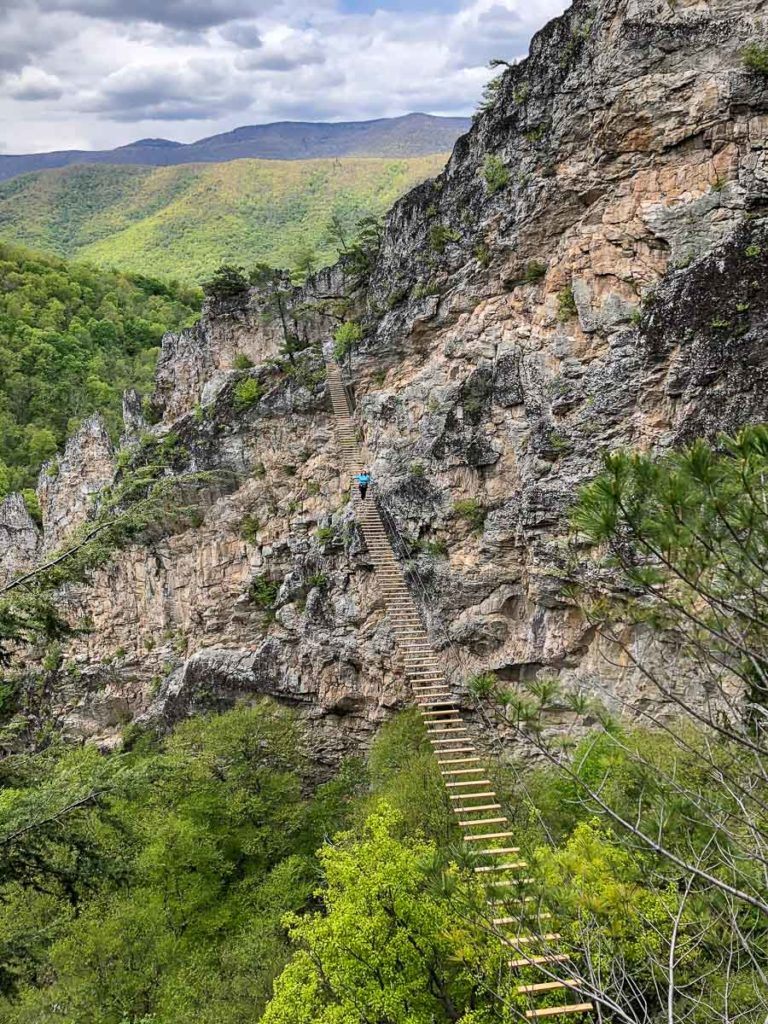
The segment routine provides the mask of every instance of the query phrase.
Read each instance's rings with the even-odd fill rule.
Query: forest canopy
[[[121,393],[127,388],[150,389],[159,345],[164,331],[177,330],[195,320],[202,299],[198,289],[135,274],[125,274],[74,263],[0,243],[0,495],[34,486],[40,466],[56,452],[84,418],[95,412],[101,413],[115,438],[121,429]]]

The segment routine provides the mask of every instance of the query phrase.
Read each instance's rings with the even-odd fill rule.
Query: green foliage
[[[487,513],[487,511],[476,498],[472,498],[458,500],[453,507],[454,513],[469,524],[473,531],[478,532],[482,531]]]
[[[248,514],[242,520],[240,526],[240,533],[244,540],[249,543],[256,543],[261,525],[258,517],[252,514]]]
[[[416,460],[409,465],[409,474],[414,477],[423,477],[425,474],[425,468],[423,462]]]
[[[434,281],[429,281],[425,282],[417,282],[411,293],[412,300],[418,300],[435,295],[441,295],[441,290],[440,285]]]
[[[560,290],[557,295],[557,318],[559,322],[564,323],[578,315],[578,311],[572,287],[568,286]]]
[[[233,363],[234,369],[241,370],[245,370],[254,366],[253,361],[248,356],[243,353],[237,352],[234,358]]]
[[[333,337],[334,342],[333,349],[334,355],[337,360],[341,361],[350,354],[353,348],[362,340],[363,334],[361,325],[355,321],[345,321],[336,330]]]
[[[151,388],[158,343],[166,330],[175,330],[191,322],[200,302],[196,291],[138,276],[128,276],[83,265],[69,265],[56,258],[34,254],[0,242],[0,495],[34,486],[41,464],[53,456],[83,419],[96,411],[102,414],[114,439],[122,429],[122,393],[127,387]]]
[[[443,224],[439,223],[435,223],[430,226],[428,233],[428,243],[430,248],[435,252],[439,254],[443,253],[450,242],[459,242],[460,238],[459,233]]]
[[[506,187],[510,179],[510,174],[502,159],[496,155],[490,154],[486,158],[483,167],[483,176],[490,194],[492,195]]]
[[[0,878],[0,1017],[11,1024],[50,1024],[63,1018],[88,1024],[121,1024],[125,1021],[172,1019],[177,1024],[244,1024],[260,1014],[271,993],[272,980],[291,954],[280,918],[310,905],[318,874],[314,852],[326,833],[344,826],[356,780],[350,772],[307,795],[296,726],[288,712],[264,703],[211,718],[186,721],[159,747],[138,743],[132,752],[103,757],[93,748],[51,748],[33,757],[14,757],[5,763],[0,794],[0,837],[24,830],[11,844],[3,843]]]
[[[230,300],[238,300],[245,301],[248,295],[249,281],[242,267],[224,263],[218,267],[210,279],[204,282],[202,286],[204,293],[208,298],[218,302]]]
[[[523,136],[528,142],[535,144],[543,140],[549,131],[550,127],[549,123],[543,122],[526,131]]]
[[[442,539],[436,539],[430,540],[424,539],[420,539],[413,544],[413,548],[416,553],[422,553],[433,558],[447,558],[449,553],[446,541]]]
[[[753,43],[746,47],[742,52],[742,60],[745,67],[749,70],[762,75],[768,75],[768,44]]]
[[[233,389],[233,403],[236,410],[243,411],[258,403],[263,394],[263,388],[261,383],[256,377],[246,377],[236,383]]]
[[[267,573],[254,578],[249,589],[249,594],[252,600],[261,608],[266,611],[271,611],[274,607],[280,587],[280,582],[268,576]]]
[[[484,699],[492,695],[498,683],[496,675],[491,672],[486,672],[473,675],[467,682],[468,689],[479,698]]]
[[[337,837],[337,843],[319,853],[326,881],[321,894],[327,912],[287,918],[291,936],[301,947],[275,985],[275,994],[264,1015],[264,1024],[331,1024],[343,1021],[405,1021],[422,1024],[478,1020],[470,1010],[491,1001],[483,990],[483,974],[489,978],[502,956],[499,940],[484,939],[479,929],[456,919],[449,891],[460,882],[454,872],[447,873],[442,887],[434,885],[436,846],[422,840],[398,838],[402,824],[396,813],[384,802],[371,815],[360,838],[354,832]]]
[[[541,261],[534,260],[528,262],[525,267],[523,277],[524,283],[529,284],[535,283],[541,280],[546,276],[547,270],[547,264]]]
[[[484,242],[480,242],[475,245],[472,253],[482,267],[486,268],[490,265],[491,257],[491,253],[488,245]]]
[[[736,438],[720,437],[717,450],[702,440],[660,460],[619,451],[606,455],[603,474],[583,490],[573,516],[574,525],[595,544],[608,545],[613,559],[633,592],[647,596],[643,601],[621,602],[625,614],[677,631],[683,650],[707,652],[744,683],[758,704],[768,707],[768,688],[764,659],[768,644],[768,615],[764,552],[768,547],[768,528],[764,513],[768,464],[768,427],[746,427]],[[721,684],[721,672],[713,677]]]
[[[7,239],[72,258],[86,259],[99,266],[196,282],[208,279],[222,263],[238,263],[247,252],[249,259],[277,267],[292,267],[303,244],[315,245],[319,266],[335,262],[339,240],[328,236],[329,217],[337,215],[352,238],[361,219],[381,217],[402,194],[443,169],[446,153],[422,157],[344,158],[287,161],[251,160],[177,167],[99,166],[72,167],[49,173],[33,173],[0,184],[0,222]],[[369,254],[356,250],[349,259],[368,261]]]
[[[503,75],[499,75],[489,80],[484,86],[482,93],[482,97],[474,116],[477,116],[492,109],[496,103],[499,97],[503,80]]]

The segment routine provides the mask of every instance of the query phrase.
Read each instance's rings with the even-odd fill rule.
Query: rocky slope
[[[621,445],[659,449],[766,416],[767,200],[768,79],[743,67],[743,49],[768,35],[765,3],[754,0],[580,0],[534,39],[529,60],[505,72],[492,105],[457,144],[445,174],[413,191],[393,208],[369,276],[354,279],[340,266],[324,272],[291,298],[298,331],[311,346],[297,371],[274,362],[281,343],[280,323],[269,320],[268,296],[253,290],[244,303],[208,309],[196,329],[165,338],[153,404],[162,422],[148,429],[129,401],[131,431],[174,432],[187,470],[226,470],[237,483],[211,496],[198,527],[169,532],[120,553],[89,587],[68,597],[94,627],[66,652],[69,674],[63,683],[69,727],[109,743],[128,718],[159,719],[249,692],[269,692],[301,708],[312,726],[317,759],[330,762],[359,745],[404,695],[380,599],[347,511],[318,350],[342,315],[362,322],[366,334],[352,361],[358,413],[380,495],[411,551],[414,586],[457,685],[469,672],[491,669],[510,682],[548,673],[607,696],[618,705],[645,709],[655,698],[631,667],[605,654],[567,597],[560,576],[568,509],[580,484],[597,470],[601,451]],[[108,454],[87,455],[99,432],[87,424],[44,489],[47,532],[87,515],[78,499],[100,475]],[[21,541],[6,568],[35,558],[36,542],[16,502],[1,510],[0,532],[16,530]],[[251,370],[234,369],[238,353],[257,362]],[[246,404],[242,384],[252,378],[260,383]]]

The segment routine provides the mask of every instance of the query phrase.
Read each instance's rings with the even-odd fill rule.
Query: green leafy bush
[[[211,278],[203,283],[203,289],[205,296],[215,301],[246,300],[249,289],[249,281],[242,267],[229,264],[222,264],[214,273]]]
[[[487,511],[476,498],[469,498],[456,501],[452,509],[456,515],[467,522],[475,532],[481,532],[483,528]]]
[[[501,158],[497,155],[489,154],[486,158],[483,167],[483,176],[490,194],[494,194],[506,187],[510,179],[510,173]]]
[[[572,287],[568,286],[558,292],[557,297],[557,318],[559,322],[564,323],[578,315],[578,311]]]
[[[753,43],[746,47],[742,52],[742,58],[744,66],[751,71],[763,75],[768,75],[768,44]]]
[[[261,526],[258,517],[252,514],[247,514],[241,522],[240,529],[241,536],[249,543],[256,543]]]
[[[435,223],[430,226],[428,233],[428,243],[431,249],[438,254],[442,254],[450,242],[456,242],[460,240],[460,235],[454,230],[449,228],[445,225],[439,223]]]
[[[334,343],[333,350],[335,358],[339,361],[342,361],[362,339],[363,333],[361,325],[355,321],[346,321],[336,329],[334,336]]]
[[[247,377],[237,382],[234,387],[233,392],[234,406],[236,410],[241,411],[249,408],[257,403],[261,398],[263,394],[263,389],[259,380],[253,377]]]
[[[245,370],[250,368],[253,366],[253,362],[246,354],[238,352],[235,356],[233,362],[233,367],[238,370]]]
[[[425,282],[418,282],[413,288],[411,294],[412,300],[419,300],[431,296],[441,294],[441,289],[438,283],[432,280]]]
[[[265,610],[272,610],[280,588],[280,582],[271,578],[269,575],[263,574],[254,578],[249,589],[249,594],[254,603]]]
[[[546,276],[547,270],[547,264],[541,261],[533,260],[526,264],[523,276],[523,281],[527,284],[535,283],[541,280]]]

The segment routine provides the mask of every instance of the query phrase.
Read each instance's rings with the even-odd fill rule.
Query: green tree
[[[397,838],[401,823],[393,810],[382,803],[367,821],[361,838],[349,833],[319,855],[327,883],[320,892],[326,911],[288,919],[292,939],[302,946],[275,985],[275,994],[263,1017],[264,1024],[332,1024],[343,1021],[371,1020],[387,1024],[426,1024],[499,1019],[483,991],[483,976],[492,976],[502,954],[502,946],[458,919],[450,894],[460,883],[454,868],[436,875],[436,848],[422,840]],[[483,1003],[482,1017],[473,1012]]]

